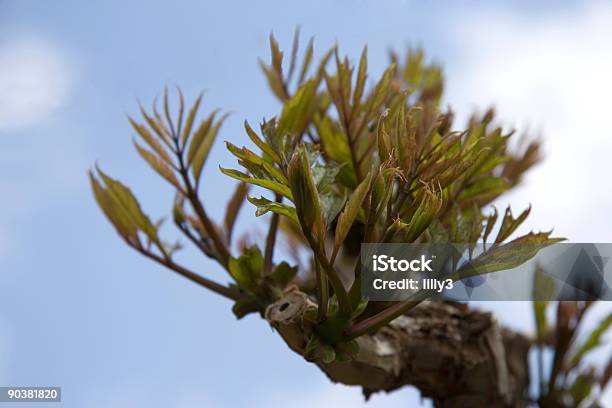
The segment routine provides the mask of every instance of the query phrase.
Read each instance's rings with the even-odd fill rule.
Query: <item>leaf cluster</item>
[[[176,247],[164,243],[159,236],[159,224],[151,223],[128,188],[99,170],[90,175],[97,202],[122,238],[134,249],[188,278],[235,301],[234,311],[239,318],[250,312],[264,313],[266,306],[296,287],[311,297],[317,306],[312,319],[312,355],[327,361],[351,356],[354,338],[384,326],[419,302],[370,305],[361,298],[359,256],[361,242],[457,242],[473,245],[493,239],[493,245],[472,263],[471,269],[460,271],[457,279],[502,269],[510,264],[508,243],[548,244],[556,241],[549,232],[531,233],[507,242],[529,215],[529,208],[514,218],[509,207],[499,221],[497,211],[487,214],[486,209],[493,200],[519,183],[523,174],[539,160],[537,141],[512,150],[508,142],[512,135],[495,124],[493,110],[474,116],[463,130],[456,130],[452,111],[440,108],[444,85],[441,67],[427,62],[421,49],[410,51],[404,59],[392,53],[390,64],[378,78],[370,77],[366,47],[355,65],[335,47],[325,52],[316,64],[312,39],[299,59],[299,38],[296,34],[287,66],[277,41],[270,37],[271,63],[259,62],[270,88],[283,106],[279,114],[255,126],[245,122],[243,128],[254,146],[238,146],[226,141],[227,148],[237,160],[237,168],[220,168],[221,172],[239,182],[221,224],[209,218],[199,191],[205,180],[203,169],[225,117],[214,111],[195,124],[203,97],[198,97],[187,112],[180,90],[177,116],[171,116],[167,90],[164,94],[163,113],[141,109],[144,122],[129,119],[140,140],[134,142],[139,155],[176,191],[172,213],[174,224],[193,245],[225,268],[234,283],[223,286],[178,264],[172,256]],[[237,254],[232,251],[232,233],[238,212],[246,200],[255,206],[255,216],[270,214],[265,245],[241,245]],[[289,244],[295,265],[274,260],[280,233]],[[526,253],[518,262],[524,262],[535,254]],[[258,196],[250,193],[249,188],[262,193]]]

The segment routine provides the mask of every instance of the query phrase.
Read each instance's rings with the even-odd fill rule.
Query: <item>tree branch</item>
[[[127,243],[143,255],[172,270],[182,276],[208,289],[229,299],[236,301],[242,297],[239,291],[229,287],[220,284],[202,276],[174,262],[169,258],[163,258],[141,247],[138,247],[129,242]]]

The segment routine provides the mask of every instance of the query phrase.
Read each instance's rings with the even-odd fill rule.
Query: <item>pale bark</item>
[[[424,302],[405,315],[401,316],[374,334],[361,336],[357,340],[361,349],[351,362],[325,364],[321,362],[316,363],[332,381],[361,387],[366,398],[377,392],[389,392],[410,385],[417,387],[423,396],[431,398],[437,407],[523,407],[527,405],[529,376],[527,357],[530,344],[524,336],[501,327],[490,313],[470,309],[465,305],[435,302]],[[315,305],[304,293],[294,290],[267,308],[265,317],[284,339],[292,350],[303,355],[312,328],[302,316],[306,309]]]

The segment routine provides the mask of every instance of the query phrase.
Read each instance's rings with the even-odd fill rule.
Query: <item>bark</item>
[[[527,357],[530,345],[528,339],[521,335],[501,327],[490,313],[469,309],[467,305],[436,302],[424,302],[405,315],[401,316],[374,334],[361,336],[357,340],[361,349],[351,362],[316,363],[332,381],[361,387],[366,398],[377,392],[390,392],[409,385],[417,387],[423,396],[432,399],[436,407],[527,407],[529,377]],[[293,351],[303,355],[311,330],[303,316],[305,310],[314,304],[304,293],[295,290],[286,294],[283,298],[268,307],[265,314],[266,319],[279,333]]]

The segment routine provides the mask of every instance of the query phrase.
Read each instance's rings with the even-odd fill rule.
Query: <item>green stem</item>
[[[413,299],[398,302],[380,312],[373,316],[356,323],[347,329],[344,335],[349,339],[353,339],[367,333],[372,333],[378,330],[405,313],[415,307],[421,302],[427,298],[426,291],[421,291],[412,296]]]
[[[202,223],[206,231],[212,240],[219,257],[219,260],[223,266],[227,269],[230,257],[229,251],[222,239],[219,236],[215,227],[208,217],[204,208],[198,197],[197,193],[194,189],[189,178],[188,171],[184,163],[183,156],[183,148],[179,144],[178,139],[175,139],[175,143],[177,151],[177,155],[179,164],[179,173],[185,185],[186,192],[186,196],[199,219]]]
[[[318,308],[318,321],[321,322],[325,320],[327,316],[328,311],[329,293],[329,289],[327,277],[321,270],[319,262],[315,260],[315,270],[317,282]]]
[[[273,255],[280,218],[278,213],[273,213],[271,219],[267,237],[266,239],[266,243],[264,259],[264,275],[270,274],[272,270]],[[283,198],[280,194],[276,194],[275,200],[277,203],[281,203]]]
[[[309,232],[303,228],[303,230],[317,260],[320,264],[325,272],[336,295],[338,301],[340,313],[343,316],[348,318],[351,314],[352,310],[348,294],[337,272],[328,260],[321,246],[317,243]]]

